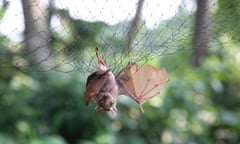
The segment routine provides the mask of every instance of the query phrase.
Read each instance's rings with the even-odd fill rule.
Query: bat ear
[[[112,114],[116,115],[117,111],[117,110],[116,106],[112,106],[114,107],[110,108],[110,110],[112,113]]]
[[[99,55],[97,46],[95,50],[96,51],[96,55],[98,60],[99,69],[105,71],[108,69],[106,64],[103,58]]]
[[[96,114],[98,114],[104,109],[101,107],[97,106],[95,109]]]

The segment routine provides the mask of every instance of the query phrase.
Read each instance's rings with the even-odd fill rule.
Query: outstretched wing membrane
[[[120,94],[126,95],[129,96],[137,102],[142,110],[143,112],[142,104],[153,97],[160,93],[162,87],[168,82],[168,78],[166,70],[164,68],[160,69],[157,69],[149,65],[143,66],[139,66],[133,63],[128,63],[128,65],[118,74],[117,79],[119,83],[120,87],[119,90]]]

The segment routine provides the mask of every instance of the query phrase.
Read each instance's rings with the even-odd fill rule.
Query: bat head
[[[116,99],[109,93],[99,93],[98,97],[97,102],[98,105],[96,109],[96,113],[98,113],[102,110],[107,111],[112,111],[113,113],[116,112]]]

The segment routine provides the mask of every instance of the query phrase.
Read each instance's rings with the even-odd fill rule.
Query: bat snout
[[[112,108],[113,107],[115,106],[116,100],[110,95],[103,95],[99,101],[99,106],[103,108],[103,110],[108,111],[110,111]]]

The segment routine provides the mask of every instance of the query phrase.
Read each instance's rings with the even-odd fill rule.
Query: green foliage
[[[240,28],[239,24],[240,20],[240,13],[239,15],[240,7],[240,1],[236,0],[229,0],[227,1],[223,0],[219,0],[218,5],[218,9],[216,15],[216,19],[218,26],[218,27],[217,31],[222,34],[227,33],[231,34],[232,39],[235,41],[239,41],[240,40],[239,31],[240,33]]]
[[[54,10],[52,17],[55,16],[61,18],[63,27],[62,30],[58,31],[53,30],[52,37],[53,41],[51,42],[55,45],[54,48],[59,49],[59,47],[63,47],[65,50],[65,54],[69,54],[75,52],[83,51],[85,47],[86,48],[91,47],[95,47],[96,45],[100,45],[100,42],[96,40],[99,34],[103,29],[107,29],[109,27],[106,23],[98,21],[99,22],[90,22],[79,19],[76,19],[78,20],[72,18],[67,10],[60,10],[56,9],[58,10]]]
[[[6,66],[0,68],[0,143],[9,144],[91,144],[120,144],[124,143],[133,144],[137,143],[140,144],[150,143],[155,144],[162,143],[166,144],[175,143],[185,144],[186,143],[197,143],[201,144],[224,143],[237,144],[240,140],[240,110],[239,106],[240,96],[240,67],[239,69],[240,58],[239,43],[235,42],[229,42],[225,45],[221,44],[234,33],[228,30],[211,43],[209,56],[202,62],[201,66],[197,68],[191,66],[191,29],[185,28],[180,31],[175,27],[174,23],[170,24],[166,20],[157,29],[149,31],[153,33],[161,32],[163,39],[154,39],[156,44],[165,38],[167,39],[171,36],[171,28],[176,37],[184,37],[182,40],[172,44],[172,47],[182,47],[183,50],[170,55],[165,55],[158,59],[150,63],[157,67],[165,67],[169,75],[170,81],[158,96],[149,101],[143,105],[145,113],[141,113],[140,109],[136,103],[128,98],[123,96],[119,96],[118,109],[118,115],[115,116],[106,112],[96,115],[94,110],[95,104],[91,103],[89,107],[85,106],[83,92],[84,94],[86,75],[77,71],[66,73],[52,71],[46,72],[29,72],[23,73],[14,69],[6,69],[7,65],[12,67],[11,61],[12,59],[11,53],[7,50],[8,41],[4,38],[0,38],[0,54],[10,54],[8,55],[1,55],[0,59]],[[85,31],[87,37],[89,31],[83,25],[90,24],[92,29],[96,28],[100,29],[104,24],[99,23],[96,25],[79,21],[75,24],[80,26],[76,29]],[[67,38],[62,41],[68,44],[74,43],[77,47],[81,44],[76,44],[73,37],[69,37],[69,43]],[[57,49],[61,45],[61,41],[54,42],[53,49]],[[119,46],[122,41],[117,37],[114,42],[114,45]],[[180,17],[175,17],[175,21],[177,22],[184,17],[184,13],[181,13]],[[98,31],[97,30],[92,34],[96,39]],[[168,24],[170,29],[162,29]],[[139,39],[150,41],[141,37]],[[189,19],[187,23],[192,24]],[[108,30],[105,35],[109,35]],[[56,33],[56,38],[60,34]],[[107,61],[111,61],[110,57]]]
[[[3,0],[2,3],[3,3],[1,8],[0,9],[0,21],[2,19],[6,12],[9,6],[9,2],[5,0]]]
[[[32,72],[27,75],[17,71],[8,81],[1,79],[1,84],[0,111],[1,115],[0,120],[1,133],[0,142],[12,144],[19,143],[54,143],[58,144],[73,143],[83,143],[87,144],[94,143],[114,143],[118,144],[125,143],[207,143],[237,143],[239,140],[240,129],[239,108],[238,103],[240,98],[239,91],[239,61],[237,61],[239,50],[232,46],[231,50],[237,52],[226,51],[224,57],[220,57],[212,54],[203,61],[201,67],[197,68],[193,68],[190,64],[191,55],[190,51],[179,52],[174,55],[162,56],[160,63],[155,62],[155,66],[160,65],[165,67],[169,73],[170,81],[164,89],[161,94],[143,105],[145,110],[145,114],[142,114],[136,103],[129,99],[123,96],[119,98],[118,109],[118,115],[114,116],[110,113],[103,113],[95,115],[93,102],[88,108],[84,104],[83,97],[85,77],[77,72],[68,73],[54,72],[42,73]]]

